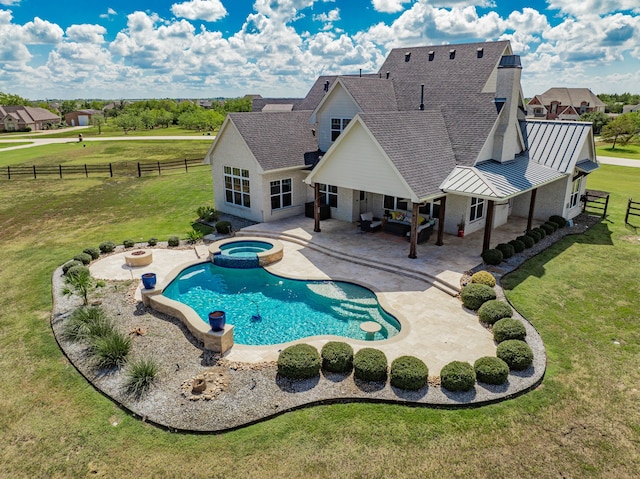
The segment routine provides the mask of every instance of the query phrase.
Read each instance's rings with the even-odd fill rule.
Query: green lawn
[[[28,141],[22,142],[1,142],[0,140],[0,149],[29,144],[32,143]]]
[[[208,132],[189,130],[175,126],[155,128],[150,130],[137,130],[129,131],[125,134],[123,130],[110,123],[101,126],[99,135],[97,127],[92,126],[82,129],[69,130],[69,129],[51,130],[28,134],[29,133],[6,133],[0,134],[0,140],[3,138],[11,138],[16,135],[24,135],[23,138],[68,138],[77,139],[80,133],[85,137],[114,137],[125,136],[129,137],[134,136],[206,136],[215,135],[215,132]]]
[[[634,231],[621,224],[627,197],[640,197],[640,169],[605,166],[589,177],[588,188],[612,191],[610,219],[583,236],[569,237],[532,260],[508,278],[508,296],[541,332],[549,353],[547,376],[539,388],[515,400],[472,410],[441,410],[378,404],[348,404],[314,407],[283,415],[267,422],[219,435],[178,434],[162,431],[124,413],[116,404],[93,389],[62,356],[49,326],[51,271],[85,247],[104,241],[182,235],[190,228],[196,206],[211,204],[211,174],[205,168],[186,174],[163,177],[29,181],[3,181],[0,190],[0,278],[4,288],[0,300],[0,426],[0,477],[58,478],[91,476],[110,477],[276,478],[285,477],[405,478],[428,477],[492,478],[637,477],[640,472],[640,387],[638,311],[640,245]]]
[[[617,144],[615,148],[612,151],[612,144],[608,144],[596,143],[596,154],[601,156],[605,156],[621,158],[640,159],[640,144],[630,143],[624,146]]]

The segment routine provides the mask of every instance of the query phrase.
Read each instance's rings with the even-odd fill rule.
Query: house
[[[38,107],[20,106],[0,106],[0,131],[24,131],[25,129],[36,130],[40,130],[47,129],[60,122],[60,117],[46,109]]]
[[[629,113],[640,112],[640,104],[636,105],[624,105],[623,108],[622,113]]]
[[[91,120],[94,115],[103,115],[102,111],[93,109],[85,109],[67,113],[64,115],[65,123],[69,126],[88,126],[91,124]]]
[[[549,120],[577,120],[583,113],[600,112],[605,112],[605,105],[589,88],[551,88],[544,93],[533,97],[527,105],[527,118],[543,118]]]
[[[445,233],[456,234],[462,221],[466,233],[484,229],[484,249],[490,247],[492,229],[507,222],[510,216],[526,217],[530,228],[533,220],[545,220],[554,213],[571,219],[581,211],[579,200],[585,190],[585,176],[598,167],[591,123],[527,120],[520,80],[522,68],[508,41],[393,49],[376,75],[330,76],[318,78],[304,99],[282,102],[259,98],[259,112],[229,114],[205,159],[212,167],[215,206],[218,210],[263,223],[304,213],[311,201],[315,232],[320,230],[320,210],[328,208],[332,218],[355,223],[364,212],[386,218],[388,224],[403,216],[411,242],[409,256],[415,256],[420,221],[437,222],[436,244],[443,245]]]

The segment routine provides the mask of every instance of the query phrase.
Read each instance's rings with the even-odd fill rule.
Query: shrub
[[[105,254],[110,253],[114,251],[116,247],[115,243],[111,241],[104,241],[106,242],[102,242],[99,246],[99,249],[102,254]]]
[[[508,303],[500,300],[493,299],[486,302],[478,309],[478,316],[480,321],[487,324],[493,324],[504,318],[511,318],[513,312]]]
[[[95,366],[101,369],[107,369],[121,366],[125,363],[127,355],[129,354],[131,346],[131,337],[116,330],[112,330],[111,332],[93,339],[91,349]]]
[[[153,247],[151,246],[156,246],[158,242],[157,238],[153,237],[151,239],[150,237],[148,241],[147,242],[148,246]]]
[[[196,211],[198,218],[206,222],[214,222],[218,220],[219,214],[213,207],[209,206],[199,206]]]
[[[469,391],[474,387],[476,379],[476,375],[473,367],[468,362],[453,361],[443,367],[440,374],[441,386],[450,391]]]
[[[187,232],[187,242],[190,244],[194,244],[196,243],[204,237],[204,233],[200,230],[192,229],[191,231]]]
[[[64,322],[62,335],[66,339],[72,342],[84,341],[104,334],[105,331],[113,329],[111,322],[107,318],[105,313],[100,307],[82,307],[75,310]]]
[[[534,228],[533,231],[537,232],[542,240],[543,239],[547,236],[546,230],[540,227],[536,228]]]
[[[230,234],[231,232],[232,224],[228,221],[223,221],[218,221],[215,225],[216,231],[220,234]]]
[[[476,360],[474,364],[474,368],[477,380],[486,384],[501,385],[507,380],[509,372],[509,365],[501,359],[497,357],[485,356],[487,357],[482,357]]]
[[[534,240],[534,244],[539,242],[541,238],[539,233],[537,231],[533,230],[530,230],[525,233],[525,236],[527,236],[533,239]]]
[[[526,330],[523,324],[515,318],[505,317],[494,323],[493,330],[494,339],[497,343],[501,343],[507,340],[524,340],[526,336]]]
[[[521,340],[506,340],[499,344],[496,351],[496,356],[505,361],[511,370],[523,370],[529,367],[533,361],[533,352],[527,343]]]
[[[100,251],[99,248],[95,247],[88,247],[83,250],[83,253],[89,254],[93,260],[98,259],[100,255]]]
[[[523,235],[516,238],[516,239],[520,241],[525,245],[525,249],[532,248],[535,243],[534,239],[532,237],[525,235]]]
[[[127,375],[125,382],[125,388],[128,393],[139,399],[141,397],[146,393],[155,380],[159,370],[158,362],[148,359],[139,359],[129,364]]]
[[[559,227],[558,226],[556,223],[549,221],[545,222],[544,225],[546,225],[554,231],[551,232],[553,232],[557,231]]]
[[[171,247],[175,247],[179,246],[180,242],[180,241],[179,237],[176,236],[172,236],[168,238],[168,246]]]
[[[496,299],[496,294],[493,288],[487,285],[483,284],[472,283],[467,285],[462,289],[461,298],[465,307],[473,310],[477,310],[486,302],[493,299]]]
[[[513,246],[515,251],[515,253],[521,253],[525,248],[525,243],[518,239],[513,240],[509,241],[509,244]]]
[[[486,249],[482,254],[483,261],[488,264],[493,265],[498,265],[503,259],[503,255],[501,251],[497,249]]]
[[[279,355],[277,362],[278,373],[283,376],[292,379],[300,379],[311,378],[319,375],[321,364],[320,356],[316,348],[308,344],[296,344],[283,349]]]
[[[547,235],[548,235],[552,234],[555,230],[554,227],[552,227],[550,223],[545,223],[540,225],[540,228],[544,230]]]
[[[88,265],[92,260],[92,256],[87,253],[83,253],[76,254],[73,258],[73,260],[81,262],[84,265]]]
[[[131,248],[135,246],[135,241],[132,239],[125,239],[123,242],[123,246],[126,248]]]
[[[554,215],[550,216],[549,221],[554,223],[559,227],[557,228],[562,228],[566,226],[567,220],[563,217],[559,215]]]
[[[323,346],[321,351],[322,367],[326,371],[338,373],[349,373],[353,368],[353,361],[354,355],[353,348],[348,343],[335,341],[330,341]]]
[[[89,268],[88,268],[80,262],[77,262],[77,263],[68,268],[66,274],[67,277],[78,277],[84,275],[90,275]],[[73,260],[76,261],[78,260]]]
[[[63,274],[67,275],[69,270],[70,269],[75,266],[83,266],[82,262],[74,259],[69,261],[62,266],[62,268]]]
[[[515,249],[513,245],[506,243],[501,243],[496,246],[497,250],[501,251],[503,255],[503,259],[507,259],[512,257],[515,253]]]
[[[387,371],[388,365],[386,356],[382,351],[371,348],[364,348],[355,353],[353,365],[354,365],[354,377],[364,381],[386,381],[387,377]]]
[[[496,280],[494,276],[489,272],[483,270],[475,273],[471,277],[471,283],[484,284],[493,288],[496,284]]]
[[[390,384],[395,387],[407,390],[418,390],[422,388],[427,384],[428,376],[428,369],[425,363],[418,358],[411,356],[402,356],[395,359],[392,363],[390,369]]]

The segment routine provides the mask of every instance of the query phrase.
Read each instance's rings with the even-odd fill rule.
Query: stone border
[[[282,259],[283,255],[284,246],[280,241],[276,239],[253,236],[242,236],[223,239],[213,243],[208,247],[212,259],[214,255],[221,254],[221,246],[231,243],[242,242],[258,242],[271,244],[272,248],[264,252],[256,253],[260,267],[265,267]]]

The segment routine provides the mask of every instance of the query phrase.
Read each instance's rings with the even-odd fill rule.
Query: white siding
[[[567,190],[567,179],[562,179],[540,187],[537,192],[534,214],[534,219],[540,221],[545,221],[552,215],[564,215],[564,207],[565,203],[568,199],[567,192],[571,192],[569,180],[569,187]],[[528,192],[513,199],[512,203],[513,205],[512,214],[519,217],[528,217],[531,197],[531,192]]]
[[[295,170],[291,171],[274,173],[267,173],[262,176],[262,197],[254,199],[252,195],[252,207],[255,200],[257,206],[262,205],[263,222],[274,221],[293,216],[304,214],[304,204],[307,200],[309,192],[311,190],[311,202],[313,199],[313,188],[304,183],[304,178],[308,175],[308,171]],[[289,177],[292,181],[292,205],[288,207],[274,210],[271,210],[270,182],[277,180],[288,179]]]
[[[338,84],[331,92],[323,104],[321,109],[317,112],[318,134],[318,138],[319,148],[323,151],[327,151],[332,144],[331,137],[331,118],[346,118],[353,119],[357,113],[361,111],[349,94]]]

